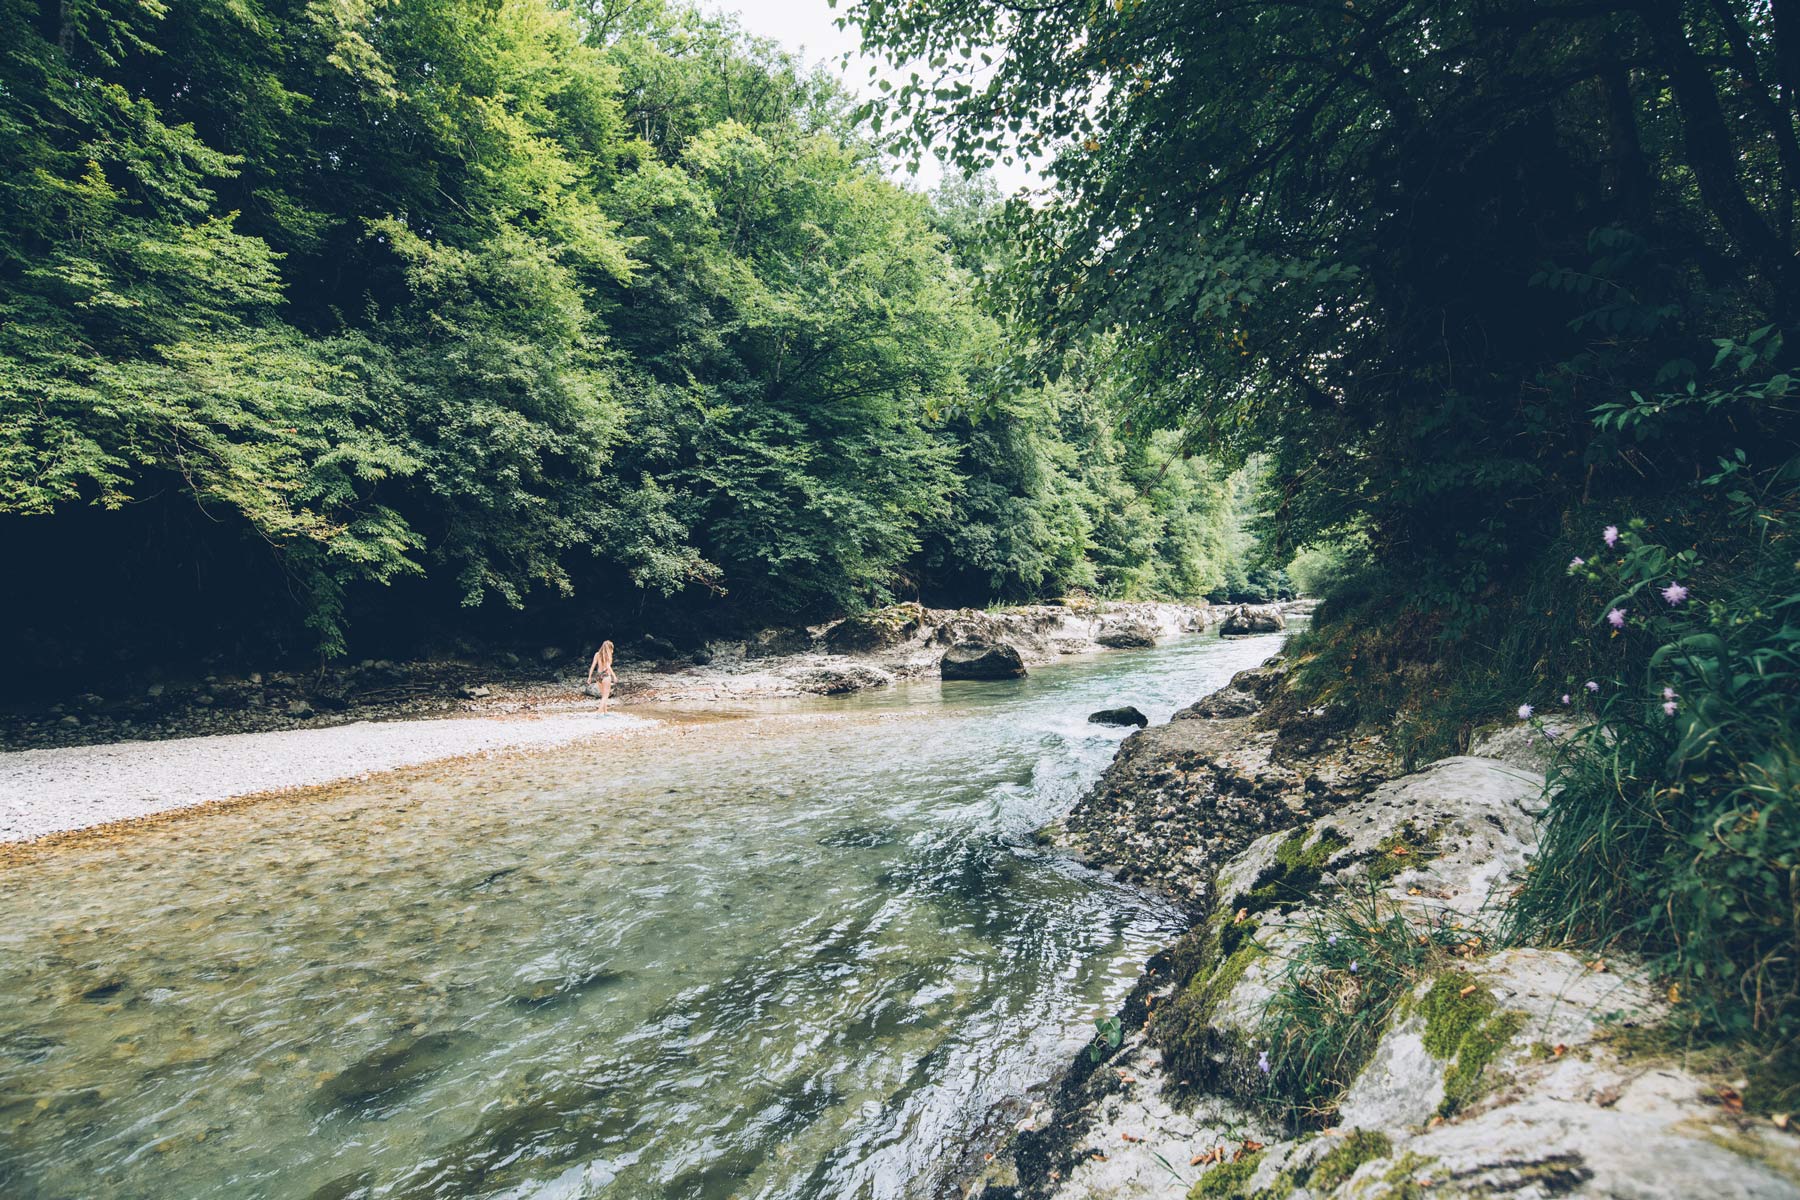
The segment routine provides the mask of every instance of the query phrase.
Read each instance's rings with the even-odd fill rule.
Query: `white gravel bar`
[[[659,722],[623,714],[584,712],[525,718],[472,718],[356,723],[338,726],[0,753],[0,842],[20,841],[210,802],[284,789],[323,785],[368,774],[482,752],[548,748],[599,735],[613,735],[652,727]]]

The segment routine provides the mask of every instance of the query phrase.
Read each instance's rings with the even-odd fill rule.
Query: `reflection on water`
[[[916,685],[869,697],[766,705],[751,719],[365,781],[301,800],[206,815],[103,844],[65,848],[0,873],[0,1194],[12,1197],[383,1197],[900,1197],[916,1194],[949,1145],[1076,1050],[1175,924],[1175,913],[1034,847],[1029,832],[1061,812],[1109,760],[1120,733],[1084,723],[1101,704],[1135,703],[1157,720],[1275,650],[1277,641],[1199,639],[1042,670],[1021,683]]]

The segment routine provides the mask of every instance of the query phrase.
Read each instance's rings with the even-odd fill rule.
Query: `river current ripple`
[[[1035,846],[1031,833],[1063,812],[1108,763],[1123,732],[1086,724],[1089,710],[1132,702],[1157,721],[1276,651],[1280,640],[1199,638],[1058,664],[1014,683],[919,683],[856,698],[742,706],[740,720],[684,725],[644,737],[406,772],[57,850],[0,872],[0,1195],[25,1199],[418,1200],[422,1198],[884,1200],[927,1195],[958,1144],[1078,1050],[1181,921],[1172,909]]]

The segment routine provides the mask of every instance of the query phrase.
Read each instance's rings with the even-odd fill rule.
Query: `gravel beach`
[[[0,754],[0,842],[16,842],[205,803],[277,790],[322,785],[362,775],[482,752],[553,747],[593,736],[610,736],[654,727],[657,721],[616,713],[603,716],[593,711],[508,719],[481,717],[358,723],[328,727],[31,750]]]

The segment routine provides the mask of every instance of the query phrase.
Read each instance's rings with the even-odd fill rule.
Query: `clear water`
[[[343,1198],[883,1198],[927,1195],[959,1142],[1077,1051],[1179,921],[1174,911],[1034,846],[1031,832],[1062,813],[1108,762],[1122,733],[1085,723],[1093,708],[1133,702],[1157,721],[1275,651],[1279,639],[1194,639],[1047,667],[1016,683],[917,684],[858,698],[769,704],[643,737],[404,773],[66,848],[0,871],[0,1194],[8,1197]]]

